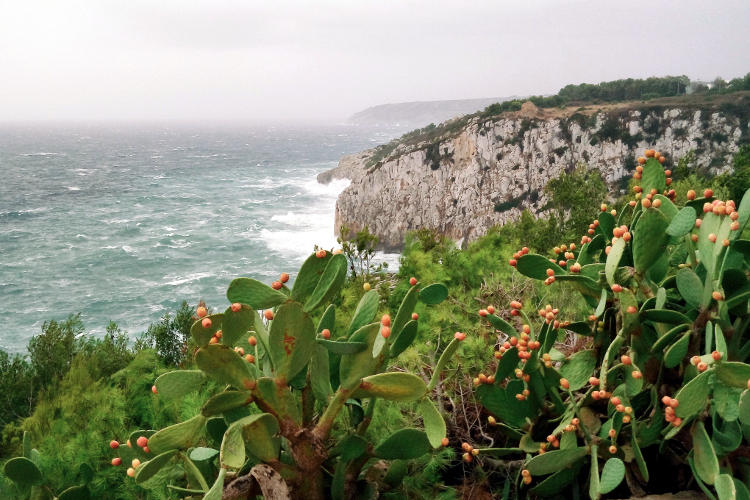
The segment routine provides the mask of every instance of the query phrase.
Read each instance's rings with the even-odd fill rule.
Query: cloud
[[[385,102],[483,97],[554,92],[565,84],[654,75],[683,74],[707,80],[719,75],[729,78],[746,73],[750,42],[745,33],[750,21],[750,3],[740,0],[707,2],[698,0],[618,3],[595,1],[386,0],[377,2],[325,1],[113,1],[31,1],[6,4],[0,11],[0,120],[49,119],[77,119],[338,120],[364,107]]]

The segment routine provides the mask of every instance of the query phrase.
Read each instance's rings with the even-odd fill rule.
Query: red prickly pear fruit
[[[618,284],[615,284],[611,286],[612,291],[615,293],[619,293],[623,291],[623,287],[622,286]]]
[[[490,305],[487,307],[487,311],[489,314],[493,314],[495,313],[495,309],[494,306]]]
[[[281,282],[279,281],[274,281],[272,284],[272,288],[275,290],[280,290],[282,287],[283,286]]]
[[[486,317],[488,315],[488,311],[486,309],[482,309],[478,311],[478,314],[482,317]]]
[[[131,467],[132,468],[128,468],[126,472],[127,476],[133,478],[135,475],[135,469]]]
[[[327,254],[326,250],[320,249],[315,254],[317,258],[325,258]]]
[[[266,320],[273,320],[274,316],[274,314],[272,310],[268,309],[264,311],[264,316]]]
[[[115,449],[119,448],[120,445],[118,441],[114,440],[111,440],[109,444],[110,448]]]
[[[444,447],[448,446],[449,444],[449,439],[446,437],[444,437],[441,441],[441,445]]]
[[[127,439],[126,444],[128,448],[132,448],[132,445],[129,439],[128,441]]]
[[[412,313],[412,317],[411,315],[412,320],[416,321],[417,319],[418,321],[419,315],[416,313]]]
[[[566,390],[570,388],[570,384],[568,380],[565,378],[561,378],[560,381],[560,385],[563,389],[567,389]]]
[[[206,318],[203,319],[201,325],[202,323],[203,328],[207,328],[205,329],[211,328],[212,324],[212,320],[211,319],[206,317]]]
[[[158,394],[157,387],[154,385],[153,384],[151,389],[153,394]]]
[[[386,314],[384,314],[381,318],[381,324],[384,326],[389,327],[391,324],[391,319],[390,315]]]
[[[131,464],[133,469],[135,469],[140,466],[141,463],[139,459],[136,458],[132,460]]]
[[[219,341],[218,337],[214,336],[209,340],[209,344],[217,344]]]
[[[713,190],[711,189],[706,189],[704,192],[704,197],[707,198],[713,197]]]
[[[206,316],[207,315],[207,311],[206,307],[202,306],[200,306],[196,309],[196,313],[199,318],[202,318]]]
[[[723,300],[723,295],[722,293],[718,291],[714,291],[713,293],[712,291],[712,298],[717,301],[719,301]]]
[[[248,339],[248,344],[251,346],[256,346],[257,344],[257,340],[255,336],[250,336]]]
[[[456,339],[459,341],[463,341],[466,337],[466,334],[461,332],[455,332],[454,337]]]
[[[415,286],[417,283],[417,279],[415,277],[411,277],[409,280],[409,284],[412,286]]]
[[[713,351],[712,354],[712,358],[716,361],[717,361],[721,360],[722,356],[722,353],[718,351]]]
[[[621,358],[621,362],[625,365],[631,365],[632,363],[632,361],[630,357],[626,355],[622,355]]]
[[[290,275],[289,274],[284,272],[285,273],[281,273],[280,277],[280,281],[283,283],[289,282],[288,281],[290,277]]]
[[[148,442],[148,439],[144,436],[139,436],[137,440],[137,445],[142,448],[146,446]]]
[[[249,363],[254,363],[255,359],[255,357],[251,354],[246,354],[245,356],[245,360]]]
[[[387,339],[390,335],[391,334],[391,330],[390,327],[386,326],[383,326],[381,329],[381,335],[385,338]]]
[[[331,333],[329,329],[323,329],[320,334],[322,338],[326,339],[330,339],[331,335]]]
[[[231,311],[234,312],[238,312],[242,309],[242,305],[239,303],[232,303],[231,306]]]
[[[149,450],[148,446],[147,446],[143,447],[144,454],[145,453],[150,453],[150,448]]]
[[[517,260],[515,259],[509,259],[509,265],[513,267],[516,267],[517,263]]]
[[[119,457],[117,457],[112,459],[111,463],[113,466],[117,466],[121,465],[122,461],[123,460]]]

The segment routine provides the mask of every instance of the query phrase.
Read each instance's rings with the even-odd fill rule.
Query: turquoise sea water
[[[20,352],[46,319],[60,319],[79,311],[88,331],[102,332],[111,319],[134,338],[162,315],[175,309],[183,299],[194,305],[200,299],[222,308],[226,306],[225,289],[233,277],[248,276],[270,282],[283,271],[293,271],[316,244],[332,248],[334,200],[347,181],[339,181],[323,187],[314,180],[318,173],[335,166],[340,157],[389,140],[396,132],[356,127],[224,126],[0,125],[0,301],[4,310],[0,349]]]

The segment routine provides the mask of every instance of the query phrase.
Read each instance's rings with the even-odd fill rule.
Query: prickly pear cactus
[[[165,373],[154,382],[155,398],[178,399],[211,379],[226,389],[210,397],[197,416],[157,431],[139,431],[130,436],[126,446],[112,446],[119,451],[113,463],[129,466],[128,475],[145,488],[169,482],[169,488],[183,495],[201,495],[207,499],[250,497],[260,493],[272,498],[353,498],[365,493],[393,489],[406,460],[417,458],[443,445],[446,432],[443,417],[428,397],[440,379],[438,369],[429,385],[414,374],[387,371],[389,366],[416,338],[419,323],[413,311],[418,301],[435,306],[447,297],[447,288],[439,283],[423,287],[414,280],[393,320],[388,313],[376,319],[381,302],[375,289],[364,293],[346,329],[337,330],[333,301],[346,281],[347,263],[344,255],[318,250],[304,262],[291,289],[287,287],[287,273],[270,286],[248,277],[232,280],[227,292],[230,305],[224,312],[209,315],[204,308],[190,331],[196,347],[194,369]],[[366,432],[376,404],[417,403],[425,424],[425,429],[403,429],[377,442],[369,442]],[[367,467],[384,461],[396,467],[387,482],[367,483]],[[455,353],[460,341],[455,339],[446,349],[438,366],[444,367]],[[337,439],[330,437],[335,425]],[[345,412],[350,419],[337,418]]]
[[[696,484],[711,498],[748,498],[749,470],[734,457],[744,456],[750,442],[750,365],[745,363],[750,352],[747,335],[750,259],[750,241],[740,238],[750,216],[750,190],[740,203],[718,200],[709,189],[699,199],[692,189],[685,200],[676,200],[664,157],[649,149],[636,168],[633,198],[618,212],[603,206],[579,244],[560,245],[549,255],[536,255],[523,248],[508,261],[519,272],[548,286],[567,281],[591,307],[589,318],[569,318],[549,304],[534,313],[518,301],[510,302],[510,322],[485,309],[479,315],[497,331],[500,341],[494,355],[497,361],[491,375],[480,374],[474,381],[477,395],[503,447],[480,449],[464,442],[464,458],[468,463],[481,456],[515,456],[522,459],[514,477],[519,492],[540,496],[589,494],[592,500],[617,489],[619,497],[660,488],[667,492],[689,484],[675,485],[675,478],[693,475]],[[577,337],[573,351],[556,342],[573,335]]]

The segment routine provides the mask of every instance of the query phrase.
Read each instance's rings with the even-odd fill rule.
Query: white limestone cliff
[[[730,168],[731,159],[749,125],[741,114],[689,107],[611,107],[588,114],[538,110],[528,102],[521,111],[490,118],[471,117],[460,128],[435,139],[407,139],[383,157],[374,149],[343,158],[337,168],[323,174],[318,178],[323,183],[339,176],[353,180],[337,201],[335,228],[345,225],[356,231],[366,225],[379,238],[382,249],[398,249],[408,231],[423,228],[431,229],[456,240],[472,240],[482,235],[491,227],[516,218],[526,208],[537,214],[546,202],[544,190],[546,183],[583,163],[600,171],[607,182],[613,185],[635,169],[635,157],[647,148],[654,148],[675,162],[692,150],[696,153],[696,165],[718,172]]]

